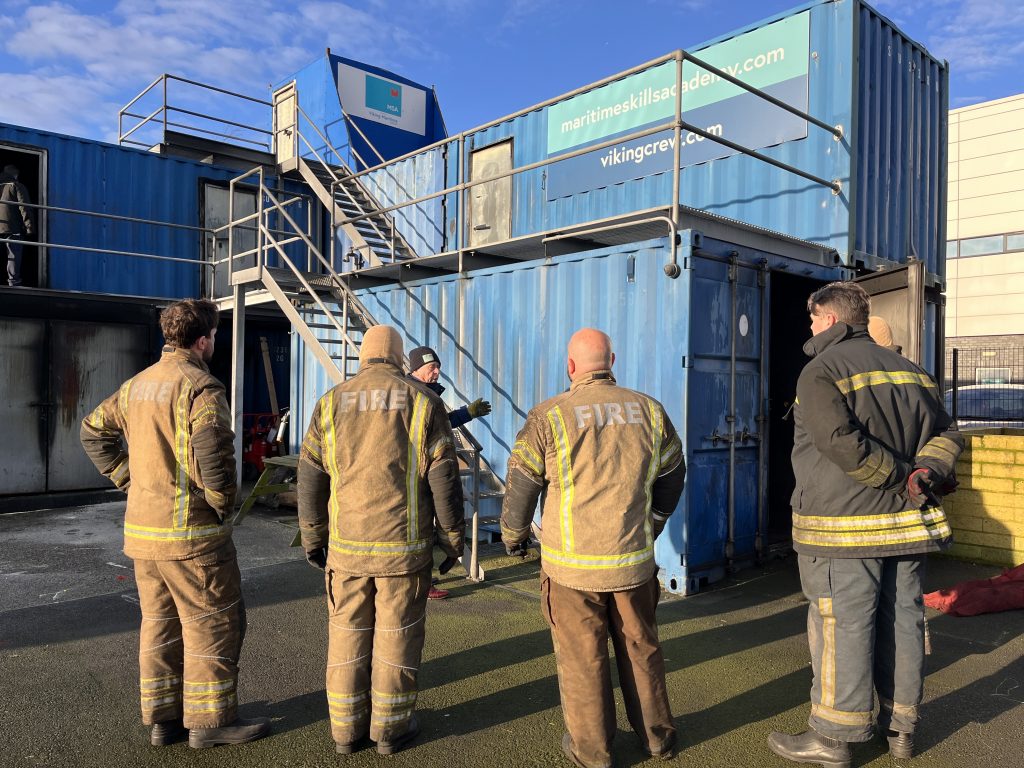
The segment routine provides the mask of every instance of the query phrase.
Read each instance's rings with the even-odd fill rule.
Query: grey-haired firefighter
[[[523,554],[538,498],[544,497],[541,522],[542,610],[552,632],[566,732],[561,746],[574,765],[590,768],[611,767],[615,717],[607,644],[612,639],[628,719],[646,753],[668,760],[674,754],[676,735],[666,690],[664,662],[657,634],[655,611],[660,593],[654,558],[654,542],[675,509],[683,489],[685,470],[681,443],[662,405],[647,395],[618,386],[610,370],[614,361],[610,339],[597,329],[582,329],[572,336],[567,350],[571,389],[532,408],[514,444],[509,463],[501,524],[503,541],[509,554]]]
[[[811,294],[807,304],[813,336],[803,347],[811,358],[798,379],[792,463],[797,484],[793,496],[793,546],[797,552],[803,592],[809,601],[808,632],[813,674],[809,730],[796,735],[771,733],[768,746],[778,755],[797,762],[844,768],[851,764],[850,743],[871,739],[874,690],[880,699],[876,730],[887,739],[892,757],[910,758],[923,693],[924,615],[921,583],[926,553],[941,550],[951,543],[951,529],[940,504],[942,493],[952,488],[953,471],[964,442],[942,406],[940,391],[928,373],[894,351],[877,344],[868,335],[870,299],[857,283],[832,283]]]
[[[332,734],[338,754],[353,753],[370,737],[381,754],[392,754],[407,745],[419,732],[414,710],[417,697],[417,677],[425,636],[425,616],[436,518],[440,544],[450,557],[462,556],[465,529],[463,499],[451,430],[443,403],[436,395],[402,374],[403,341],[391,326],[372,326],[361,343],[359,374],[328,391],[316,404],[302,447],[298,469],[299,520],[303,546],[312,565],[325,569],[329,627],[326,684]]]
[[[101,472],[127,493],[123,552],[133,560],[142,616],[139,659],[142,714],[154,747],[170,744],[188,735],[190,746],[198,748],[252,741],[269,733],[268,719],[241,720],[237,716],[238,662],[246,625],[239,570],[227,516],[233,512],[236,484],[231,418],[223,387],[206,366],[213,353],[219,312],[211,301],[184,300],[164,309],[159,322],[167,343],[158,362],[127,381],[82,422],[81,440],[86,453]]]

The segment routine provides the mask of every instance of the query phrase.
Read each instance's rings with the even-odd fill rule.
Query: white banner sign
[[[350,116],[356,116],[416,134],[425,135],[427,93],[422,89],[385,78],[339,62],[337,80],[340,100],[343,107]]]

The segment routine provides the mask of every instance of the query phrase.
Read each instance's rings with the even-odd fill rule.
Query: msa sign
[[[343,108],[350,116],[358,117],[420,135],[425,135],[425,123],[427,98],[425,90],[406,84],[397,82],[339,62],[337,77],[339,97]]]
[[[687,61],[683,65],[681,93],[677,95],[676,61],[667,62],[548,107],[547,150],[549,158],[675,119],[676,96],[681,96],[682,120],[714,136],[719,136],[755,150],[807,136],[806,121]],[[804,12],[696,52],[698,58],[804,111],[808,108],[809,12]],[[668,130],[569,159],[550,166],[546,198],[550,200],[671,170],[675,147],[675,132]],[[683,130],[680,137],[680,165],[684,167],[737,153],[705,137]]]

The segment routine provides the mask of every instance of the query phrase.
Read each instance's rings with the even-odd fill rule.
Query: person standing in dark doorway
[[[31,203],[27,189],[18,179],[19,172],[16,166],[7,164],[0,175],[0,238],[7,240],[5,244],[7,255],[7,281],[9,286],[21,286],[22,237],[33,235],[33,221],[30,208],[25,205]]]
[[[875,728],[888,742],[892,758],[910,759],[923,691],[925,617],[921,586],[926,554],[947,548],[953,534],[941,504],[942,494],[949,491],[954,468],[964,442],[943,406],[939,388],[927,372],[892,350],[873,342],[868,333],[870,298],[857,283],[831,283],[814,292],[806,302],[813,336],[802,348],[811,359],[798,377],[792,462],[797,485],[792,497],[792,535],[804,593],[809,602],[808,637],[813,672],[809,729],[796,735],[774,732],[767,739],[773,753],[794,762],[846,768],[852,764],[850,744],[871,739],[875,692],[880,703]]]

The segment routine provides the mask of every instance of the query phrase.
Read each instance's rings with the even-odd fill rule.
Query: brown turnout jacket
[[[360,576],[402,575],[417,572],[431,563],[436,516],[440,544],[450,556],[463,556],[465,524],[462,493],[452,434],[444,404],[434,393],[408,379],[391,358],[366,358],[358,374],[327,392],[316,404],[302,446],[298,471],[299,519],[303,547],[308,551],[327,546],[329,569]]]
[[[197,353],[165,345],[159,361],[127,381],[81,422],[82,446],[99,471],[128,494],[125,522],[125,554],[136,559],[167,560],[188,559],[215,549],[231,537],[231,525],[223,520],[234,507],[236,488],[235,465],[230,413],[223,386],[211,373]]]
[[[571,389],[532,408],[516,440],[509,463],[501,521],[503,541],[508,545],[521,543],[527,538],[538,498],[542,496],[542,567],[551,579],[564,586],[587,591],[618,591],[644,584],[655,574],[654,541],[677,505],[683,486],[685,471],[681,442],[661,403],[643,394],[617,386],[610,371],[596,371],[573,382]]]

